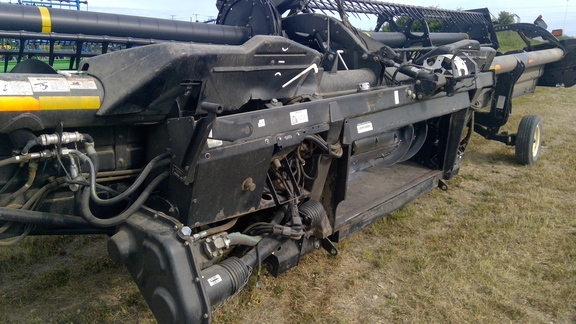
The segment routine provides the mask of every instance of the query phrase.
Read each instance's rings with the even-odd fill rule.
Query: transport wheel
[[[537,115],[527,115],[522,118],[518,128],[517,136],[516,137],[515,152],[516,160],[519,164],[530,165],[534,164],[537,160],[540,151],[542,127],[541,118]]]

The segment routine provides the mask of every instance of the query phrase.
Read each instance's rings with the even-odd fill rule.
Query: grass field
[[[576,89],[554,88],[537,88],[537,92],[514,99],[514,113],[506,128],[513,133],[524,114],[539,114],[543,119],[543,146],[539,160],[535,166],[521,166],[514,163],[514,148],[474,136],[463,159],[460,175],[449,181],[449,191],[435,190],[339,244],[340,255],[332,257],[320,249],[304,257],[298,266],[275,280],[264,271],[260,288],[256,288],[254,275],[243,291],[214,314],[214,323],[385,323],[394,322],[427,323],[464,322],[575,323],[576,316]],[[34,237],[13,248],[0,250],[0,308],[3,323],[99,323],[108,322],[146,323],[155,321],[125,268],[112,263],[106,255],[104,236]]]

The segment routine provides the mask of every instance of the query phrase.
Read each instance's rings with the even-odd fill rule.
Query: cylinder
[[[54,128],[64,119],[66,126],[84,126],[93,125],[94,115],[100,107],[104,94],[103,88],[98,79],[89,76],[79,75],[16,73],[3,73],[0,82],[3,91],[0,97],[0,133],[10,132],[16,129],[25,128],[37,131],[47,128]]]
[[[530,67],[542,65],[560,60],[564,54],[563,50],[556,48],[551,49],[541,50],[531,52],[519,53],[503,55],[495,57],[491,65],[490,69],[495,71],[497,75],[512,71],[516,67],[518,60],[524,63],[527,69]]]
[[[30,32],[80,34],[93,35],[102,35],[122,37],[149,38],[161,40],[167,40],[236,45],[244,43],[249,37],[249,29],[239,27],[187,22],[181,21],[114,14],[84,11],[54,9],[41,6],[30,6],[11,4],[0,4],[0,30],[25,30]]]
[[[366,32],[370,37],[391,47],[403,47],[407,40],[407,38],[404,34],[397,32]],[[443,45],[466,39],[468,39],[467,34],[463,33],[430,33],[430,40],[434,47],[435,46]],[[423,33],[413,33],[413,35],[419,38],[423,37]]]
[[[377,85],[377,79],[374,73],[368,69],[359,69],[357,70],[341,70],[334,73],[323,73],[320,88],[322,93],[326,93],[358,89],[358,84],[368,82],[372,86]]]

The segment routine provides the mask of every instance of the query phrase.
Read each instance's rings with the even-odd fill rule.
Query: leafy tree
[[[500,11],[498,15],[498,17],[496,23],[500,25],[505,25],[514,23],[514,14],[506,11]]]

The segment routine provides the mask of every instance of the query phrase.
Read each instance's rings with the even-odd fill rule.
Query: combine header
[[[523,118],[518,134],[497,133],[511,112],[511,98],[533,90],[536,85],[575,84],[574,42],[560,42],[537,26],[514,25],[509,27],[527,37],[525,50],[499,54],[496,34],[487,10],[450,11],[368,1],[286,1],[216,1],[219,13],[216,25],[5,4],[0,4],[0,37],[13,40],[20,47],[2,50],[6,63],[13,58],[19,62],[9,73],[0,73],[0,236],[2,245],[14,244],[29,235],[109,233],[108,251],[113,261],[126,265],[157,319],[166,323],[209,322],[214,308],[243,288],[253,269],[263,263],[274,277],[297,265],[301,256],[321,247],[336,256],[336,243],[439,185],[457,174],[466,143],[473,129],[485,136],[516,146],[519,163],[532,164],[538,157],[542,128],[538,115]],[[370,33],[352,28],[347,15],[376,15],[377,25]],[[58,57],[69,57],[71,70],[56,71],[37,57],[52,63]],[[527,38],[539,36],[545,41],[533,46]],[[25,47],[39,41],[41,48]]]

